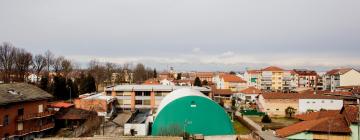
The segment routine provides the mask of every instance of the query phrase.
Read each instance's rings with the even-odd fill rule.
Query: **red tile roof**
[[[341,114],[343,114],[348,122],[351,123],[357,123],[358,121],[358,115],[359,109],[357,105],[345,105],[341,111]]]
[[[264,71],[284,71],[284,69],[274,66],[271,66],[267,67],[261,70]]]
[[[223,78],[225,82],[240,83],[246,83],[246,81],[239,77],[235,75],[227,74],[221,74],[220,77]]]
[[[254,87],[250,87],[248,88],[247,88],[243,90],[240,91],[240,93],[249,94],[260,94],[261,92],[262,91]]]
[[[296,118],[300,120],[305,121],[320,119],[326,117],[328,117],[341,116],[340,111],[341,110],[328,110],[326,111],[321,111],[306,113],[297,115],[296,114],[294,118]]]
[[[272,92],[270,93],[266,93],[262,94],[263,98],[266,99],[340,99],[339,97],[333,96],[329,96],[317,94],[294,93],[276,93]]]
[[[282,137],[286,137],[297,134],[303,132],[328,133],[328,132],[333,133],[337,133],[350,134],[351,130],[348,126],[346,120],[345,122],[345,118],[341,116],[336,116],[338,117],[327,117],[319,119],[312,120],[300,122],[281,129],[277,130],[276,131],[277,136]]]
[[[297,74],[301,76],[317,76],[317,75],[316,71],[310,70],[304,70],[294,69],[293,71]]]
[[[231,95],[235,93],[236,92],[234,92],[229,89],[219,89],[213,88],[212,91],[214,95]]]
[[[52,103],[48,106],[55,108],[68,108],[73,106],[75,105],[70,103],[64,102],[54,102],[56,103]]]
[[[343,68],[339,69],[335,69],[331,70],[326,73],[328,75],[341,75],[346,73],[351,70],[353,69],[351,68]]]
[[[146,80],[143,84],[144,85],[160,85],[160,82],[156,79],[150,79]]]

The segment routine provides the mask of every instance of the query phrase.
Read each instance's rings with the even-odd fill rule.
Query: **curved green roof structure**
[[[165,97],[160,104],[153,124],[152,131],[152,135],[156,136],[171,135],[176,135],[183,134],[183,132],[190,134],[201,134],[205,136],[224,135],[234,135],[234,130],[231,122],[229,117],[222,107],[200,92],[195,90],[185,88],[174,91]]]

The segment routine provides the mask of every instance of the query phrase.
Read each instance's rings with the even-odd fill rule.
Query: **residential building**
[[[255,102],[257,98],[259,95],[260,93],[261,95],[262,91],[254,87],[249,87],[243,90],[239,91],[239,93],[234,94],[233,97],[240,99],[242,101]]]
[[[213,100],[218,103],[220,104],[225,108],[229,108],[227,109],[231,108],[232,104],[232,96],[236,93],[229,89],[220,89],[212,88]]]
[[[48,101],[53,96],[48,93],[33,85],[22,83],[14,83],[10,84],[0,84],[0,139],[32,139],[44,136],[44,134],[55,126],[53,119],[54,112],[47,109]]]
[[[291,94],[287,93],[266,93],[259,95],[259,98],[257,102],[258,107],[260,111],[265,112],[271,116],[286,116],[285,110],[289,107],[295,109],[295,114],[304,113],[308,111],[318,111],[322,109],[329,110],[338,110],[342,108],[343,106],[343,100],[338,97],[334,96],[329,96],[317,94],[303,94],[295,93]]]
[[[191,78],[189,78],[195,80],[196,77],[200,77],[198,78],[202,81],[213,82],[214,72],[196,72],[192,74],[191,73]]]
[[[318,79],[318,73],[317,75],[316,71],[303,69],[294,69],[293,71],[295,72],[297,80],[296,78],[296,80],[298,85],[296,86],[299,87],[307,87],[316,88],[318,80],[317,77]]]
[[[276,130],[276,135],[282,138],[291,139],[320,139],[337,140],[341,139],[342,140],[354,140],[359,138],[358,133],[358,127],[359,129],[358,120],[358,109],[357,105],[348,105],[339,110],[330,110],[315,112],[313,112],[302,114],[297,115],[294,117],[302,121],[300,122],[281,129]]]
[[[248,70],[246,71],[245,71],[244,75],[244,79],[246,80],[249,87],[251,87],[249,86],[255,87],[259,89],[261,89],[260,85],[258,85],[259,81],[260,76],[261,78],[261,72],[262,74],[261,70]]]
[[[246,88],[247,88],[247,84],[246,81],[239,77],[235,75],[224,73],[220,73],[222,74],[218,74],[214,77],[213,81],[216,86],[217,89],[229,89],[234,92],[237,92]]]
[[[324,88],[322,89],[326,90],[335,91],[336,88],[342,86],[355,86],[360,85],[360,73],[354,69],[350,68],[343,68],[339,69],[334,69],[327,72],[323,77],[323,84]]]
[[[193,86],[193,87],[182,86],[160,85],[116,85],[118,86],[110,87],[106,88],[104,94],[106,94],[106,96],[110,96],[118,98],[117,99],[118,103],[116,107],[118,109],[135,111],[135,109],[151,109],[155,110],[158,106],[163,98],[171,92],[177,89],[186,88],[191,88],[200,91],[207,96],[211,97],[210,89],[209,88],[201,87],[197,87]]]

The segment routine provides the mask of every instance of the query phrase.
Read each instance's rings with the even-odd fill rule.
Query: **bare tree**
[[[38,77],[39,77],[40,73],[47,65],[47,61],[45,57],[43,55],[40,54],[36,55],[33,59],[33,70],[36,72],[37,76]],[[38,82],[38,78],[37,79]]]
[[[17,77],[17,78],[20,82],[24,82],[25,77],[28,73],[31,65],[32,65],[32,54],[23,49],[16,49],[15,62],[15,70]]]
[[[145,67],[142,63],[138,63],[134,69],[134,80],[136,83],[140,83],[146,80],[147,74],[146,69],[145,71]]]
[[[51,66],[54,64],[54,54],[49,50],[47,50],[44,55],[45,59],[46,59],[47,71],[47,72],[51,72],[50,71]]]
[[[67,59],[64,59],[61,63],[62,70],[61,70],[65,78],[67,78],[68,74],[73,70],[73,66],[71,61]]]
[[[59,57],[55,59],[54,59],[53,63],[52,67],[53,65],[53,69],[56,74],[60,74],[60,73],[63,69],[63,65],[62,64],[65,59],[63,56],[61,56]]]
[[[16,50],[14,46],[11,44],[6,42],[1,45],[0,46],[0,63],[4,76],[3,74],[4,81],[5,83],[9,83],[11,79],[10,78],[11,73],[14,66],[14,65]]]
[[[95,78],[97,90],[99,85],[104,83],[105,77],[105,73],[104,75],[105,68],[101,63],[96,60],[91,60],[89,64],[89,73]]]

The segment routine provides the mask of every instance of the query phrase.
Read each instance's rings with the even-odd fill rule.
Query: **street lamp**
[[[70,96],[69,95],[70,99],[70,103],[72,103],[71,90],[71,86],[67,86],[70,90],[69,89],[69,94]]]

